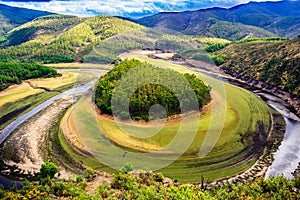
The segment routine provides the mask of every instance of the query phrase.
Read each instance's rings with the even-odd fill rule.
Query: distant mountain
[[[31,10],[32,9],[18,8],[9,6],[2,4],[0,4],[0,40],[1,42],[1,37],[9,31],[16,27],[32,20],[38,17],[48,15],[53,13],[41,11]]]
[[[162,13],[136,20],[137,23],[150,27],[154,27],[160,29],[169,29],[181,32],[190,35],[207,36],[222,37],[228,39],[240,39],[244,37],[261,37],[275,35],[286,37],[296,37],[300,32],[300,1],[282,1],[278,2],[253,2],[236,6],[228,9],[224,8],[216,8],[202,9],[197,11],[193,11],[174,13]]]

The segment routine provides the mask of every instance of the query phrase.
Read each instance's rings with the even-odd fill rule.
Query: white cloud
[[[97,0],[75,0],[67,1],[57,0],[53,0],[49,2],[27,2],[5,1],[0,1],[0,2],[11,6],[22,7],[32,9],[48,11],[57,13],[84,16],[90,16],[98,14],[103,14],[123,16],[132,16],[139,13],[143,16],[143,13],[148,12],[154,13],[166,11],[176,11],[191,10],[209,7],[218,6],[223,7],[227,7],[242,3],[246,3],[250,0],[192,0],[189,1],[185,0],[113,0],[109,1]],[[256,0],[259,1],[266,1],[264,0]]]

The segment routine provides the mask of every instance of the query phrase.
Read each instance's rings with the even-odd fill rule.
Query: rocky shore
[[[288,103],[294,109],[298,116],[300,116],[300,101],[298,98],[294,97],[290,94],[287,92],[283,91],[278,88],[274,86],[272,86],[261,81],[255,80],[248,77],[244,77],[229,70],[223,70],[223,72],[233,77],[237,80],[249,85],[249,86],[257,88],[269,93],[270,93],[280,98]]]

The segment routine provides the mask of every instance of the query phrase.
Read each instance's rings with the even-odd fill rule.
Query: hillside
[[[22,60],[33,60],[44,63],[72,62],[77,61],[93,63],[110,63],[114,61],[119,54],[133,49],[161,49],[173,51],[185,48],[196,48],[206,44],[208,40],[204,42],[195,38],[184,36],[178,36],[166,34],[159,31],[153,30],[132,22],[118,18],[106,16],[97,16],[89,18],[82,18],[74,16],[60,15],[50,15],[37,18],[12,30],[6,35],[4,40],[0,43],[0,60],[5,61],[17,59]],[[217,41],[217,38],[210,41]]]
[[[52,14],[52,13],[41,11],[32,10],[28,9],[12,7],[6,5],[0,4],[0,41],[2,40],[2,36],[15,27],[16,27],[23,24],[28,22],[38,17],[47,15]]]
[[[154,27],[160,29],[169,29],[192,35],[222,37],[228,39],[240,39],[246,37],[262,37],[276,35],[283,37],[297,37],[300,31],[300,1],[281,1],[279,2],[251,2],[247,4],[239,5],[228,9],[224,8],[216,8],[202,9],[197,11],[174,13],[161,13],[156,15],[143,18],[136,21],[138,23],[150,27]],[[216,29],[217,26],[219,31],[211,31]],[[229,24],[231,27],[227,28]],[[227,26],[223,26],[224,23]],[[238,35],[234,35],[238,32]]]
[[[226,62],[221,66],[227,73],[236,74],[246,77],[264,82],[272,86],[275,86],[299,98],[300,98],[300,56],[299,52],[300,46],[300,39],[277,42],[256,42],[236,43],[228,46],[216,54],[225,54],[227,58]]]
[[[88,18],[81,18],[73,16],[59,15],[49,15],[51,16],[41,17],[36,19],[12,30],[6,35],[6,39],[1,43],[2,47],[0,51],[1,56],[0,59],[5,60],[19,59],[32,60],[48,63],[79,61],[84,55],[89,53],[95,45],[99,44],[102,41],[119,33],[142,28],[140,25],[127,21],[112,17],[104,16],[99,16]]]

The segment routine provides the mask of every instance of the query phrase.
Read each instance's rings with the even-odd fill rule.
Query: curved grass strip
[[[256,150],[258,149],[253,138],[258,129],[259,122],[263,123],[265,132],[268,132],[270,128],[270,118],[267,105],[260,99],[250,92],[235,86],[225,84],[226,97],[221,95],[218,87],[214,87],[218,81],[212,78],[207,77],[205,79],[212,88],[213,105],[207,106],[200,116],[200,124],[195,138],[192,144],[182,156],[178,159],[168,166],[159,170],[167,176],[174,178],[178,178],[181,182],[199,182],[202,176],[211,181],[240,173],[252,166],[256,160]],[[107,171],[107,165],[114,161],[116,166],[127,159],[126,152],[144,152],[156,150],[169,143],[173,138],[176,133],[178,126],[176,119],[171,119],[159,133],[152,137],[143,139],[131,137],[121,132],[111,119],[101,116],[94,110],[91,98],[87,98],[80,101],[72,110],[72,114],[76,120],[76,125],[77,133],[83,142],[90,151],[99,154],[99,163],[95,163],[93,158],[90,166]],[[199,158],[199,151],[203,146],[203,142],[207,136],[208,129],[211,129],[209,133],[217,132],[218,123],[223,120],[224,126],[220,135],[212,150],[203,158]],[[155,155],[151,155],[150,159],[154,159],[158,165],[168,161],[172,161],[173,157],[176,152],[165,152]],[[164,61],[150,60],[152,65],[176,68],[183,73],[191,71],[179,65],[170,64]],[[110,159],[101,164],[101,156],[110,155]],[[147,160],[141,160],[138,167],[147,166]],[[182,136],[183,140],[189,136],[188,128],[186,134]],[[123,153],[116,151],[115,145],[119,148],[123,149]],[[222,113],[223,108],[226,112],[225,120]],[[88,164],[89,158],[84,158]],[[149,60],[145,57],[140,57],[143,59]],[[215,106],[220,109],[212,109]]]

